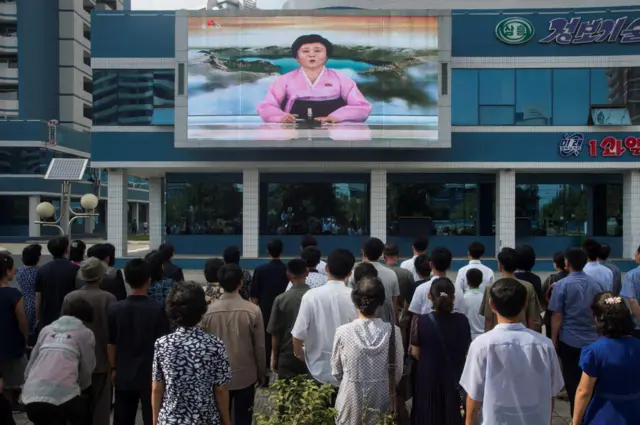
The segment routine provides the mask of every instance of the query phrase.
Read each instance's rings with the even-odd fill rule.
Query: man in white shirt
[[[600,264],[599,257],[601,250],[601,245],[595,239],[586,239],[582,245],[582,250],[586,252],[588,259],[587,263],[583,269],[584,273],[598,281],[605,290],[610,292],[613,291],[613,274],[610,269]]]
[[[537,332],[526,328],[521,322],[521,314],[527,301],[527,289],[514,278],[504,278],[495,282],[489,289],[491,307],[497,316],[498,325],[492,330],[476,338],[471,344],[460,383],[467,393],[467,414],[466,425],[478,425],[478,415],[481,410],[483,423],[490,424],[525,425],[551,424],[554,397],[560,392],[564,384],[556,351],[550,339]]]
[[[468,255],[469,261],[468,265],[462,267],[458,272],[455,283],[456,287],[460,287],[465,294],[468,290],[468,286],[466,280],[467,271],[471,269],[478,269],[482,272],[483,280],[480,286],[480,290],[483,292],[486,286],[494,282],[494,272],[488,267],[483,264],[480,260],[484,255],[485,251],[485,246],[480,242],[475,241],[468,245]]]
[[[409,307],[409,311],[417,315],[428,314],[433,310],[433,303],[428,297],[432,282],[441,277],[446,277],[447,270],[451,267],[452,259],[452,254],[446,247],[439,247],[432,250],[431,255],[432,279],[418,286],[415,291]],[[461,289],[455,285],[455,290],[454,311],[465,314],[464,294]]]
[[[317,248],[318,244],[317,240],[312,234],[307,234],[302,237],[300,247],[302,252],[306,248],[312,246]],[[320,274],[327,276],[326,267],[326,263],[322,260],[320,260],[316,268]]]
[[[301,257],[306,263],[308,271],[308,275],[306,276],[305,283],[311,289],[319,287],[327,283],[328,277],[324,274],[320,274],[318,269],[320,261],[321,253],[319,249],[314,246],[308,246],[301,252]],[[289,282],[285,292],[290,290],[293,286],[293,282]]]
[[[302,299],[298,316],[291,332],[293,339],[294,353],[296,357],[306,362],[309,371],[313,378],[322,384],[329,383],[337,387],[339,383],[331,374],[331,359],[334,339],[337,328],[356,319],[357,311],[351,299],[351,289],[347,287],[345,283],[351,274],[356,260],[349,250],[339,249],[332,252],[328,258],[327,270],[329,277],[328,282],[324,285],[306,292]]]
[[[428,237],[417,237],[413,243],[412,249],[414,254],[412,258],[408,260],[403,261],[401,265],[402,268],[410,271],[413,275],[415,281],[421,280],[420,279],[416,272],[414,262],[416,258],[420,255],[425,253],[428,249]]]
[[[484,292],[485,291],[480,289],[483,281],[483,272],[476,268],[468,268],[466,275],[466,281],[468,285],[467,291],[464,295],[465,305],[465,314],[469,322],[471,333],[471,339],[474,340],[485,331],[485,321],[483,316],[479,314],[481,308]]]

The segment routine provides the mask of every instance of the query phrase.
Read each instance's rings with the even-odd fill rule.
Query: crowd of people
[[[456,279],[448,279],[453,255],[446,247],[429,248],[428,238],[415,238],[412,257],[399,265],[399,245],[371,237],[364,242],[359,263],[349,250],[335,249],[324,260],[314,236],[303,236],[299,258],[282,261],[283,243],[278,239],[268,242],[269,261],[251,272],[240,267],[240,249],[229,246],[221,257],[207,260],[204,267],[205,284],[185,282],[183,270],[173,263],[174,247],[167,242],[142,258],[129,259],[123,270],[115,269],[115,248],[108,243],[90,246],[62,237],[51,239],[46,246],[53,259],[40,267],[41,245],[29,245],[22,251],[22,267],[17,271],[12,256],[0,253],[0,424],[14,425],[12,410],[23,409],[34,425],[110,425],[134,425],[140,405],[144,425],[251,425],[257,388],[268,386],[270,373],[287,382],[300,376],[335,389],[326,407],[335,407],[337,425],[377,424],[381,417],[391,415],[398,425],[540,425],[552,422],[554,399],[565,389],[574,425],[633,425],[640,417],[640,266],[623,276],[616,264],[608,260],[610,249],[591,239],[552,258],[557,272],[543,282],[533,271],[537,256],[531,247],[503,248],[497,256],[500,279],[482,261],[486,248],[477,241],[468,246],[469,263],[458,270]]]

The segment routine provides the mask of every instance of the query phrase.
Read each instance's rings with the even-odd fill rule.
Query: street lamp
[[[98,216],[98,213],[91,212],[96,209],[99,203],[99,199],[93,193],[87,193],[81,197],[80,203],[85,212],[76,212],[69,206],[69,214],[70,218],[66,224],[66,226],[61,222],[65,214],[62,210],[58,219],[52,222],[47,220],[55,216],[55,208],[50,202],[42,202],[36,206],[36,212],[40,218],[40,220],[34,223],[44,226],[53,227],[57,228],[62,236],[67,235],[71,240],[71,230],[73,222],[79,219],[87,219]],[[69,205],[68,201],[61,204],[64,205]]]

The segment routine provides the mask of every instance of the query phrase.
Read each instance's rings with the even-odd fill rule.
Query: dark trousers
[[[271,334],[267,333],[265,327],[265,348],[266,360],[265,358],[266,364],[266,370],[269,371],[271,367],[270,361],[271,357],[272,343],[272,338]]]
[[[35,425],[91,425],[92,422],[88,399],[78,396],[58,406],[47,403],[30,403],[25,406],[26,412],[29,419]]]
[[[570,346],[559,340],[558,347],[558,353],[562,367],[562,372],[566,391],[569,399],[571,416],[573,414],[575,396],[581,377],[582,372],[579,366],[580,357],[582,349]]]
[[[229,391],[230,409],[234,418],[234,425],[252,425],[252,418],[254,401],[255,391],[255,385],[251,385],[243,389]]]
[[[0,393],[0,424],[15,425],[15,422],[13,418],[11,402],[6,398],[4,394]]]
[[[152,425],[152,419],[151,396],[151,390],[139,391],[116,390],[115,395],[114,416],[113,425],[135,425],[138,406],[140,402],[141,406],[143,425]]]

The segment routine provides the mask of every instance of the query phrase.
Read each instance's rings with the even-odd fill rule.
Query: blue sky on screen
[[[132,0],[132,9],[137,10],[164,10],[187,9],[191,9],[196,10],[205,7],[207,0]],[[264,9],[280,9],[286,0],[257,0],[258,7]]]

